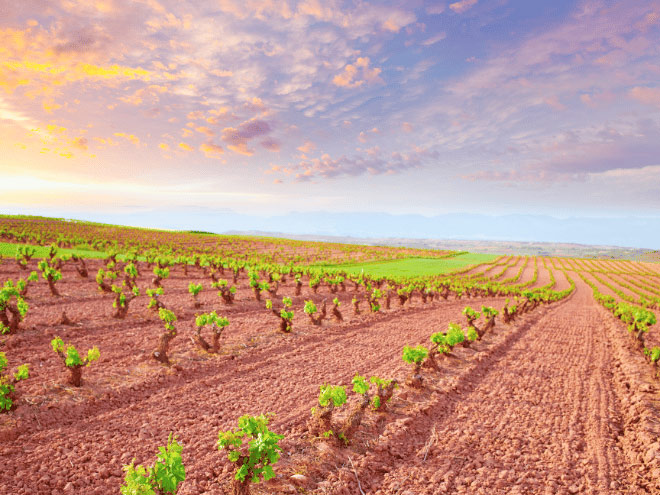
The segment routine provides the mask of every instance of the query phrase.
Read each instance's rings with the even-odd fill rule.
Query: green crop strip
[[[18,246],[29,246],[35,248],[35,253],[34,258],[44,258],[48,257],[50,246],[43,246],[20,243],[16,243],[0,242],[0,255],[7,257],[15,257]],[[106,258],[107,254],[103,252],[91,250],[58,248],[59,254],[62,255],[74,255],[83,258],[90,259],[88,258],[101,259]]]
[[[468,253],[446,258],[435,259],[429,258],[410,258],[383,262],[329,265],[325,265],[324,268],[342,270],[349,274],[359,274],[363,271],[365,275],[375,277],[406,277],[429,276],[448,273],[469,266],[492,261],[498,258],[498,255],[489,254]]]

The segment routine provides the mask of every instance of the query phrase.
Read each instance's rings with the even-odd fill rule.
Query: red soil
[[[82,280],[69,265],[58,287],[64,297],[52,298],[44,281],[30,289],[30,311],[19,332],[0,341],[12,367],[30,362],[31,378],[18,384],[18,408],[0,417],[0,454],[3,460],[0,493],[22,494],[53,493],[116,494],[123,480],[122,465],[132,461],[150,464],[171,430],[180,437],[187,474],[179,494],[228,493],[233,467],[215,447],[218,430],[234,428],[240,415],[276,412],[271,430],[284,434],[282,458],[275,467],[278,478],[252,488],[254,493],[298,493],[368,494],[477,493],[660,493],[658,417],[650,402],[657,396],[648,365],[627,347],[627,333],[621,324],[592,300],[590,288],[573,272],[578,290],[568,300],[538,309],[507,327],[499,319],[494,331],[469,348],[461,348],[440,363],[441,371],[424,370],[425,387],[417,391],[404,386],[397,391],[385,413],[368,412],[354,439],[346,449],[307,436],[306,424],[322,383],[349,385],[354,373],[406,380],[410,368],[400,359],[403,345],[428,344],[429,335],[454,321],[466,324],[461,311],[467,304],[478,309],[483,303],[501,309],[504,298],[435,301],[424,305],[418,296],[402,309],[394,300],[390,311],[354,316],[350,306],[351,292],[338,292],[345,321],[315,327],[302,311],[303,299],[333,299],[325,286],[315,296],[305,285],[302,297],[294,297],[294,330],[290,335],[277,332],[278,320],[254,299],[243,274],[234,306],[225,306],[199,270],[191,269],[186,277],[178,267],[164,283],[165,295],[161,298],[179,317],[170,355],[173,365],[167,368],[150,358],[163,325],[146,307],[146,296],[132,302],[126,320],[112,319],[112,297],[98,295],[92,275],[100,265],[90,261],[90,280]],[[96,344],[102,359],[83,371],[83,387],[76,389],[66,386],[66,371],[48,343],[57,334],[83,351]],[[194,314],[214,309],[231,320],[222,338],[222,353],[216,357],[198,350],[191,341]],[[188,282],[203,282],[202,308],[195,310],[187,290]],[[0,264],[0,281],[24,275],[13,262]],[[281,288],[274,304],[295,291],[291,280]],[[57,324],[64,309],[74,326]],[[553,270],[560,288],[565,279],[559,270]],[[540,264],[539,281],[548,277]]]

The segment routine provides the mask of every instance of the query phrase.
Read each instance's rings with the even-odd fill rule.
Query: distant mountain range
[[[571,243],[518,242],[514,241],[489,241],[426,239],[392,238],[365,238],[311,235],[301,235],[284,233],[255,231],[230,231],[224,233],[232,235],[263,236],[293,239],[308,241],[333,242],[352,244],[371,245],[381,245],[399,247],[410,247],[422,249],[434,249],[483,253],[540,256],[555,256],[608,258],[647,261],[660,261],[656,251],[646,249],[611,246],[595,246]]]
[[[494,216],[479,214],[448,214],[429,217],[418,215],[393,215],[382,213],[328,213],[324,212],[306,213],[293,213],[267,218],[243,217],[242,223],[250,228],[223,228],[223,232],[253,230],[267,232],[284,232],[288,234],[366,238],[389,238],[499,241],[564,243],[656,249],[660,248],[660,218],[627,217],[623,218],[571,218],[563,219],[538,215],[510,215]],[[225,215],[215,220],[214,224],[235,223],[236,219],[225,219]]]

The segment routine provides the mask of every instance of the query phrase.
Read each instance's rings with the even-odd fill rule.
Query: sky
[[[266,217],[294,212],[365,212],[429,216],[457,213],[550,215],[559,218],[623,217],[660,218],[660,1],[461,0],[457,1],[225,0],[0,0],[0,212],[50,213],[78,218],[115,214],[167,225],[167,211],[206,211]]]

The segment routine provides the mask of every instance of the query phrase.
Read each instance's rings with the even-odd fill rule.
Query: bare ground
[[[55,301],[41,282],[32,295],[32,307],[23,331],[3,343],[12,367],[29,360],[34,377],[18,385],[23,392],[16,410],[0,418],[1,493],[21,494],[48,493],[117,493],[123,478],[122,466],[136,456],[138,462],[151,463],[170,430],[178,434],[184,448],[184,461],[188,474],[179,494],[227,493],[233,467],[215,447],[218,430],[234,427],[239,416],[270,411],[277,413],[272,429],[286,436],[276,479],[254,488],[255,493],[399,494],[474,493],[479,494],[660,493],[657,394],[650,369],[629,347],[626,329],[592,300],[590,288],[573,272],[578,290],[568,300],[538,309],[510,326],[498,324],[495,331],[468,349],[459,349],[442,363],[440,372],[425,371],[425,387],[418,391],[405,386],[396,393],[385,413],[369,413],[348,448],[308,437],[305,426],[322,382],[347,385],[355,373],[405,380],[409,370],[399,355],[404,344],[428,343],[430,333],[445,329],[450,321],[464,323],[461,308],[486,304],[501,308],[504,299],[451,300],[398,308],[376,315],[350,315],[349,293],[341,294],[346,322],[315,327],[305,322],[300,297],[293,303],[297,313],[292,335],[278,334],[274,318],[252,299],[243,279],[236,307],[220,306],[214,293],[205,293],[202,311],[227,310],[232,322],[220,357],[197,351],[189,341],[192,311],[185,287],[193,278],[175,274],[165,283],[168,302],[179,315],[179,333],[172,351],[174,366],[167,369],[149,358],[160,328],[140,302],[125,321],[109,320],[111,299],[95,295],[93,282],[74,282],[71,273],[65,275],[62,293],[74,294]],[[56,332],[67,336],[81,348],[98,345],[103,359],[85,371],[85,384],[78,390],[63,385],[65,374],[47,344]],[[80,326],[66,327],[55,324],[63,306]],[[565,282],[563,274],[553,269],[560,288]],[[2,277],[17,275],[4,264]],[[539,282],[550,277],[540,269]],[[296,473],[305,475],[302,481],[290,478]],[[290,283],[280,295],[293,292]],[[315,300],[331,296],[322,292]]]

